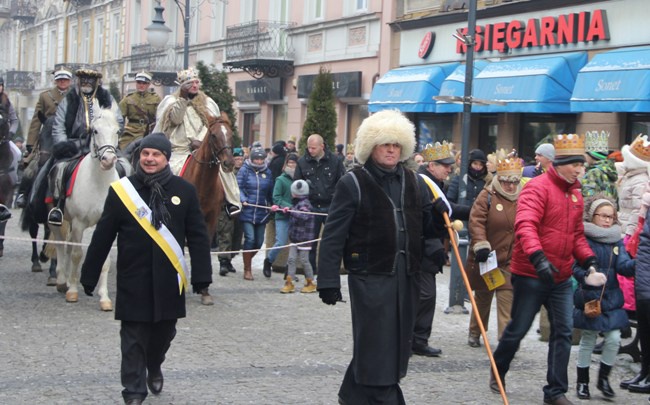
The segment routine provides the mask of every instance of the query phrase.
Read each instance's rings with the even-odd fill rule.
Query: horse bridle
[[[93,128],[91,131],[90,137],[92,142],[94,152],[91,156],[94,158],[100,159],[106,152],[112,152],[117,155],[117,150],[116,146],[108,144],[100,146],[96,143],[95,135],[98,131]]]
[[[214,145],[214,140],[212,136],[208,136],[208,140],[212,156],[210,160],[206,161],[202,161],[196,157],[196,150],[192,152],[193,157],[196,162],[200,164],[207,164],[209,168],[217,166],[221,164],[221,160],[219,156],[222,152],[228,149],[232,150],[232,147],[228,145],[227,138],[227,132],[222,129],[222,133],[224,138],[224,144],[226,145],[218,149],[218,145]]]

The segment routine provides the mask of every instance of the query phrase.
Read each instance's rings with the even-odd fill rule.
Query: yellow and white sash
[[[173,235],[163,223],[157,231],[151,222],[151,210],[140,196],[126,176],[112,183],[111,186],[116,192],[118,196],[136,221],[149,235],[162,250],[170,261],[177,273],[179,288],[179,295],[183,293],[183,289],[187,290],[187,281],[186,274],[190,274],[184,256],[183,250]]]
[[[452,208],[444,193],[435,182],[425,175],[420,173],[419,175],[422,177],[434,196],[434,200],[441,198],[445,202],[449,209],[449,215],[451,218],[452,212]]]

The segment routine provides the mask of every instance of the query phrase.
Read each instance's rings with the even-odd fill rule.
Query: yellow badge
[[[619,250],[618,246],[614,246],[616,247],[613,247],[613,254],[617,255],[619,254]]]
[[[175,205],[179,205],[181,203],[181,199],[177,196],[173,196],[171,199],[171,202]]]
[[[496,205],[496,210],[499,211],[503,211],[504,208],[502,204],[501,205],[500,203]]]
[[[578,200],[575,194],[573,194],[572,193],[571,198],[574,203],[578,201]]]

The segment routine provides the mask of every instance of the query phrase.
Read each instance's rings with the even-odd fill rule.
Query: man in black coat
[[[140,147],[140,160],[135,174],[112,184],[106,200],[103,213],[96,227],[82,267],[81,282],[87,295],[91,295],[98,281],[103,264],[117,236],[117,286],[115,318],[121,321],[121,378],[124,388],[122,394],[126,404],[141,404],[147,395],[147,385],[153,394],[159,394],[163,386],[162,363],[176,333],[176,319],[186,317],[185,294],[187,287],[187,271],[183,251],[186,243],[191,257],[191,281],[194,292],[200,292],[212,283],[212,272],[209,239],[195,188],[183,179],[172,174],[168,162],[171,152],[171,144],[164,134],[158,133],[144,137]]]
[[[355,157],[363,166],[348,172],[337,185],[323,233],[319,258],[318,291],[323,302],[332,306],[341,300],[340,264],[342,259],[349,274],[348,279],[352,317],[353,339],[353,355],[339,392],[339,403],[348,405],[365,404],[405,404],[399,383],[407,372],[418,300],[423,237],[439,237],[444,229],[440,215],[434,210],[423,179],[401,164],[410,157],[415,145],[415,127],[405,116],[395,110],[384,110],[365,119],[358,131],[355,148]]]

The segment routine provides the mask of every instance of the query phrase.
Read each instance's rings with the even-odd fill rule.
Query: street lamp
[[[166,26],[162,15],[164,8],[160,4],[156,7],[154,7],[155,15],[152,20],[152,24],[145,28],[147,32],[147,41],[153,46],[159,48],[163,47],[167,42],[169,38],[169,34],[172,30]],[[175,1],[184,20],[184,41],[183,64],[183,68],[187,69],[189,65],[189,22],[190,0],[185,0],[184,10],[181,6],[178,0]]]

